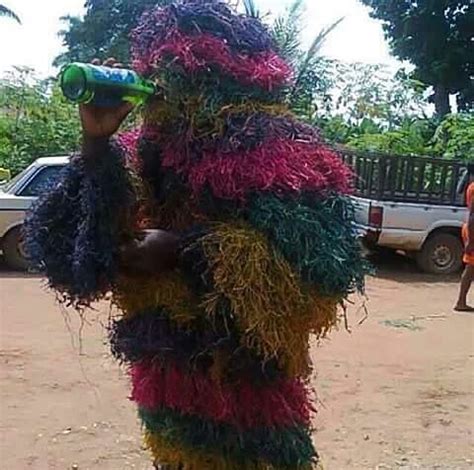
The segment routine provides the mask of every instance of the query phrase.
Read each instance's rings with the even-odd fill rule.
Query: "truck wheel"
[[[416,260],[419,267],[425,272],[435,274],[450,274],[458,272],[462,267],[463,246],[461,240],[454,235],[446,233],[440,233],[434,235],[427,240],[421,251],[417,253]]]
[[[22,238],[21,227],[16,227],[9,232],[8,232],[4,239],[3,244],[3,252],[6,263],[9,268],[20,271],[24,271],[28,270],[29,264],[26,258],[23,247]]]

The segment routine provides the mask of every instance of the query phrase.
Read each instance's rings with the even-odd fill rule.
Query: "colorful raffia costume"
[[[49,284],[64,302],[82,308],[111,294],[123,313],[109,328],[113,356],[129,366],[133,389],[131,397],[137,403],[147,445],[157,461],[191,470],[310,470],[319,460],[312,441],[312,395],[310,386],[309,337],[322,338],[338,321],[338,307],[353,291],[362,290],[366,268],[353,233],[349,194],[351,174],[334,151],[323,143],[316,129],[297,120],[283,103],[292,82],[292,71],[281,57],[268,31],[258,19],[240,15],[220,0],[187,0],[147,12],[132,36],[134,69],[157,82],[162,92],[144,109],[144,124],[138,131],[122,135],[103,149],[104,155],[92,170],[81,156],[74,157],[57,188],[37,203],[26,224],[27,246],[31,256],[45,268]],[[182,237],[178,267],[174,272],[152,279],[122,273],[118,265],[119,247],[138,230],[152,227],[173,231]]]

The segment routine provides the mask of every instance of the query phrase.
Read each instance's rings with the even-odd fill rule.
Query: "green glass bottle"
[[[75,103],[91,103],[97,106],[106,107],[111,107],[120,105],[124,101],[138,105],[144,102],[156,92],[156,86],[150,81],[146,80],[132,70],[108,67],[82,63],[72,63],[63,68],[60,75],[60,86],[65,97]]]

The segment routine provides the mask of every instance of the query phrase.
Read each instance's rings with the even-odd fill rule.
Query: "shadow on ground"
[[[7,267],[3,257],[0,253],[0,279],[11,278],[15,279],[34,278],[38,278],[42,276],[38,273],[30,272],[25,272],[12,270]]]
[[[460,280],[460,273],[449,275],[443,275],[427,274],[420,271],[413,259],[395,252],[385,252],[380,254],[376,253],[372,253],[367,256],[373,266],[375,271],[375,276],[383,279],[392,280],[402,283],[448,283],[458,283]]]

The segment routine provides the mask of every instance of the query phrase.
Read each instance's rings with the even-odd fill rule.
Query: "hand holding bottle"
[[[84,104],[80,104],[80,114],[84,139],[107,139],[117,132],[122,123],[133,109],[135,105],[129,102],[122,102],[116,106],[110,107],[98,106],[92,103]],[[120,68],[124,66],[111,57],[105,61],[103,66]],[[95,60],[91,62],[95,65],[100,65],[100,60]]]

